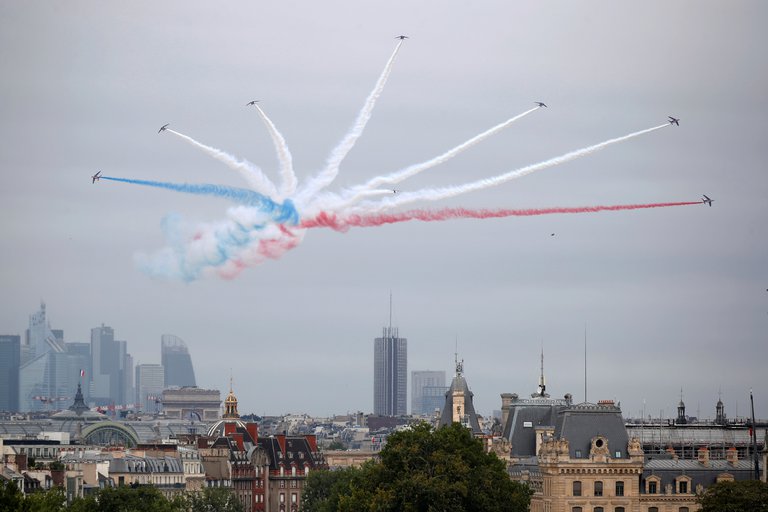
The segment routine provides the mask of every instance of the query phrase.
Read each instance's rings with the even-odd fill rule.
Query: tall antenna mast
[[[585,399],[585,403],[588,402],[587,397],[587,340],[587,328],[585,323],[584,334],[584,385]]]
[[[391,332],[392,324],[392,291],[390,290],[389,318],[389,326]]]

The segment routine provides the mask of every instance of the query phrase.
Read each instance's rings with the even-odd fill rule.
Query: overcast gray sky
[[[534,392],[542,343],[549,392],[584,399],[584,331],[588,338],[588,400],[618,399],[626,415],[673,415],[682,390],[689,414],[712,418],[720,392],[729,416],[748,415],[749,389],[754,387],[757,415],[767,418],[768,246],[768,115],[766,2],[466,2],[462,1],[270,2],[3,2],[0,6],[0,205],[1,333],[22,334],[42,298],[53,327],[64,329],[67,341],[88,341],[91,326],[111,325],[138,362],[159,362],[160,335],[170,332],[183,338],[191,350],[199,385],[227,390],[231,368],[242,412],[327,414],[372,409],[373,340],[388,321],[389,292],[394,296],[393,322],[409,343],[409,370],[446,369],[451,376],[456,342],[479,413],[500,409],[500,392]],[[343,163],[332,191],[429,159],[542,101],[549,104],[456,158],[397,186],[405,191],[457,184],[495,175],[665,122],[667,114],[681,118],[680,127],[667,127],[497,187],[418,207],[520,208],[695,201],[704,193],[717,200],[711,208],[701,205],[634,211],[403,224],[347,231],[309,230],[300,245],[278,260],[251,267],[232,280],[210,277],[189,283],[149,277],[135,263],[136,254],[153,254],[166,246],[160,222],[173,212],[199,224],[226,219],[227,201],[107,181],[91,185],[90,174],[150,180],[247,186],[237,173],[171,134],[156,132],[161,124],[257,164],[276,180],[279,164],[267,131],[249,101],[256,98],[288,142],[299,180],[315,175],[352,124],[395,47],[398,34],[408,35],[363,135]]]

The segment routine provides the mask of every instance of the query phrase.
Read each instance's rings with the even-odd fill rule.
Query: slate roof
[[[531,400],[526,400],[524,405],[515,405],[510,411],[510,415],[504,428],[503,437],[509,440],[512,445],[512,456],[517,457],[528,457],[536,455],[536,427],[547,426],[554,427],[557,414],[559,407],[556,401],[543,399],[537,403]]]
[[[620,409],[612,405],[583,403],[559,410],[555,432],[555,437],[561,439],[567,439],[569,443],[570,458],[577,458],[577,449],[581,454],[581,458],[589,458],[592,440],[596,435],[605,438],[610,456],[615,459],[628,458],[627,447],[629,440]]]
[[[473,394],[469,389],[467,382],[462,375],[458,374],[453,379],[450,387],[445,394],[446,399],[441,414],[439,425],[442,426],[450,425],[453,421],[453,395],[454,391],[458,391],[463,392],[465,398],[464,405],[464,413],[468,420],[469,426],[474,434],[481,434],[482,430],[479,424],[473,404]]]
[[[727,473],[733,476],[735,480],[750,480],[753,476],[753,463],[749,460],[738,460],[734,465],[724,460],[710,460],[706,466],[697,460],[689,459],[659,459],[649,458],[645,463],[641,481],[641,492],[645,493],[647,477],[655,476],[660,478],[660,484],[659,493],[663,493],[667,485],[671,484],[674,490],[676,478],[682,475],[690,477],[692,481],[688,492],[695,492],[697,486],[701,485],[705,488],[716,483],[719,475]]]

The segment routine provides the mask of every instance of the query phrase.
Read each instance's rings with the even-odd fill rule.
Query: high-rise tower
[[[446,385],[446,371],[411,371],[411,415],[430,415],[434,413],[436,409],[441,410],[445,399]]]
[[[161,363],[165,369],[165,386],[168,387],[176,386],[180,387],[189,386],[196,386],[195,376],[191,359],[189,352],[185,343],[181,338],[170,334],[163,334],[161,337]]]
[[[374,346],[374,414],[384,416],[398,416],[407,414],[407,339],[399,337],[397,328],[393,328],[391,324],[391,295],[390,297],[390,326],[383,328],[383,337],[375,339]]]
[[[21,337],[18,335],[0,335],[0,411],[18,412],[19,408],[19,373],[21,342]]]

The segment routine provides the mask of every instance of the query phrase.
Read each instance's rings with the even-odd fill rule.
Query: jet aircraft
[[[92,183],[94,183],[100,179],[101,175],[101,171],[98,171],[97,173],[92,176]]]
[[[707,204],[711,207],[714,200],[705,195],[703,195],[702,202],[703,204]]]
[[[409,38],[409,36],[401,35],[397,36],[394,38],[398,39],[405,40],[403,39]]]
[[[547,107],[547,105],[545,103],[536,101],[537,102],[533,102],[537,104],[538,104],[539,107]]]
[[[245,105],[247,106],[254,105],[260,101],[258,100],[253,100],[249,102]]]
[[[164,125],[158,130],[158,134],[159,133],[166,130],[170,123]]]
[[[679,126],[679,118],[675,118],[671,116],[668,116],[669,121],[668,121],[670,124],[674,124],[678,126]]]
[[[391,189],[392,193],[395,194],[399,193],[401,191],[398,189]]]

